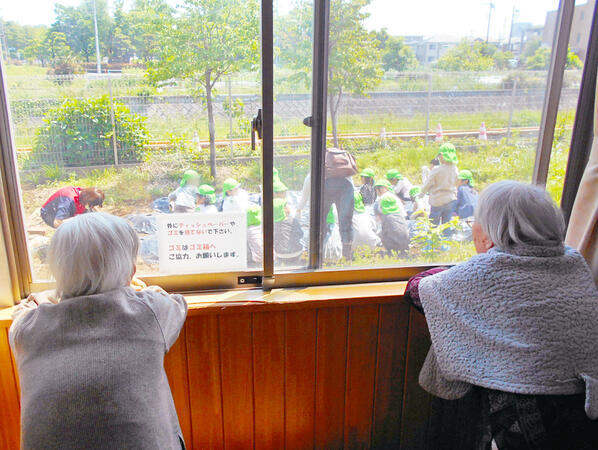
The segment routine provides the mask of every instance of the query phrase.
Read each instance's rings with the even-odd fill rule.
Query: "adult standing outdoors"
[[[357,166],[354,157],[349,153],[343,150],[335,148],[330,148],[326,150],[325,163],[325,176],[321,218],[320,225],[320,246],[324,241],[327,229],[326,214],[334,203],[337,210],[339,222],[339,230],[343,247],[342,254],[346,261],[352,261],[353,257],[353,228],[352,224],[354,209],[354,185],[351,177],[357,173]]]
[[[45,223],[54,228],[58,228],[63,222],[75,216],[88,212],[95,211],[97,207],[102,207],[105,196],[104,192],[96,187],[85,188],[79,187],[67,186],[56,191],[53,195],[49,197],[40,210],[40,214]]]
[[[425,183],[422,187],[420,195],[429,194],[429,201],[431,206],[430,217],[431,221],[436,225],[450,221],[456,212],[457,196],[457,184],[458,170],[457,166],[458,160],[455,147],[449,143],[445,143],[440,148],[438,154],[440,165],[434,168],[430,173]]]

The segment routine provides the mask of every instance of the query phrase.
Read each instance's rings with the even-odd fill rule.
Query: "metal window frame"
[[[579,186],[589,158],[594,137],[595,98],[598,62],[598,2],[594,10],[585,59],[581,84],[571,141],[561,201],[561,205],[567,224],[569,221]]]
[[[575,0],[560,0],[556,23],[544,101],[540,130],[532,179],[532,183],[541,186],[546,185],[557,117],[568,50],[569,38],[575,7]]]

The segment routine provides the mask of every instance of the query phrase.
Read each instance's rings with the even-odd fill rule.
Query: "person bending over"
[[[136,290],[130,286],[134,275],[139,242],[136,233],[125,220],[105,213],[79,215],[62,224],[53,236],[49,250],[49,265],[56,281],[56,292],[46,295],[32,295],[16,307],[9,333],[10,344],[15,357],[20,381],[21,403],[21,449],[184,449],[184,442],[164,367],[164,356],[175,342],[184,323],[187,311],[186,300],[180,295],[169,295],[158,287]]]

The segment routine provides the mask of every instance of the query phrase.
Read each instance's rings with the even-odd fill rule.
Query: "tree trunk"
[[[206,97],[206,102],[208,117],[209,138],[210,146],[210,169],[214,182],[216,178],[216,158],[215,135],[215,127],[213,109],[212,91],[211,78],[211,71],[208,70],[205,75]]]
[[[339,148],[338,129],[338,117],[337,115],[341,97],[342,95],[342,91],[337,94],[338,96],[335,102],[335,94],[329,94],[328,99],[332,125],[333,141],[333,145],[335,148]]]

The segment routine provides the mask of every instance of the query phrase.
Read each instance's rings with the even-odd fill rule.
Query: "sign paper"
[[[201,213],[163,214],[157,216],[160,273],[191,273],[220,272],[238,270],[245,270],[247,266],[247,239],[246,214],[239,212],[209,214]]]

